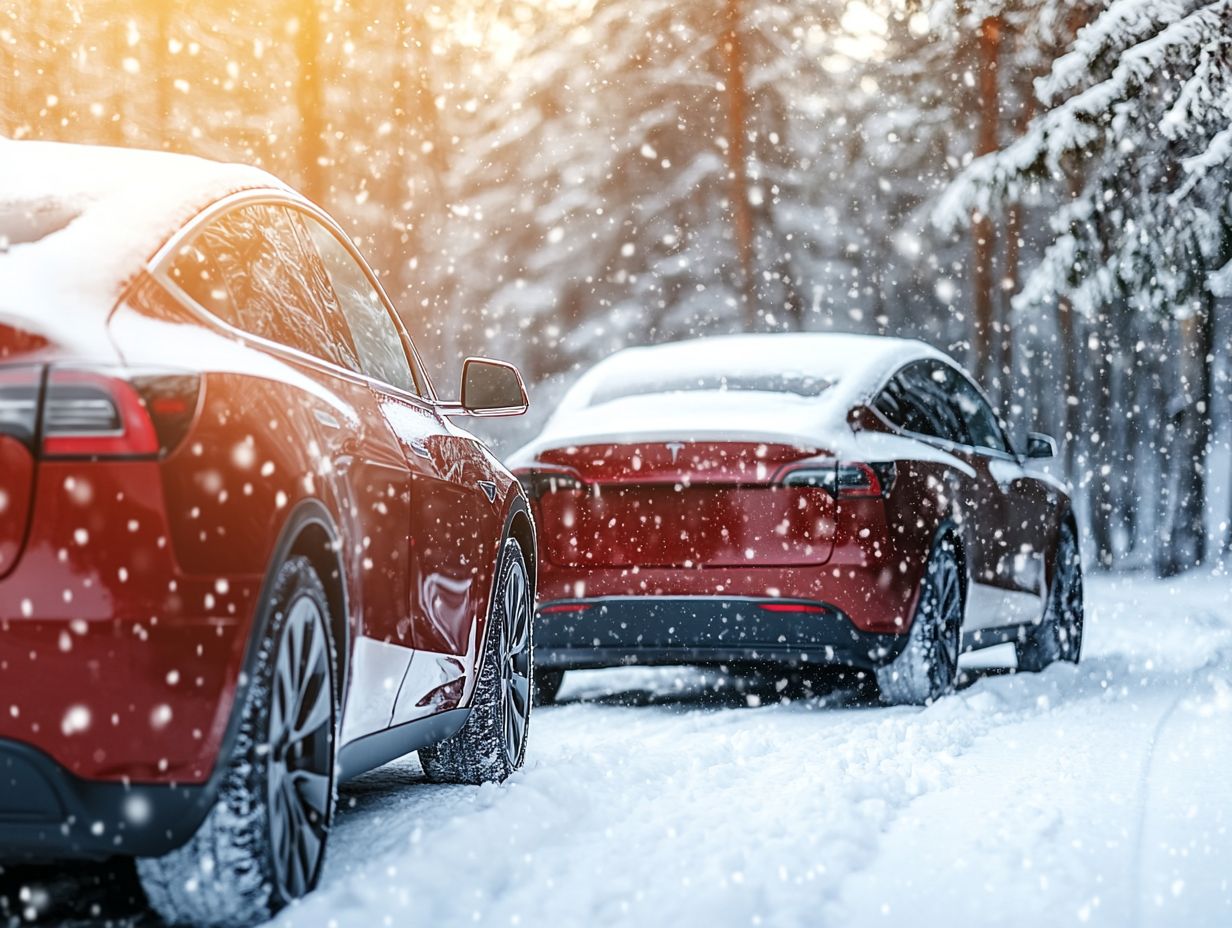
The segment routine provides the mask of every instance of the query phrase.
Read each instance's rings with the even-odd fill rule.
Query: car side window
[[[953,373],[947,366],[928,362],[916,362],[903,369],[898,376],[902,384],[904,394],[919,409],[918,417],[904,427],[911,431],[959,444],[966,442],[965,430],[950,399]]]
[[[1009,454],[1009,448],[1002,428],[992,408],[972,382],[960,374],[955,374],[954,403],[964,422],[971,444],[978,448],[988,449]]]
[[[168,275],[202,306],[239,330],[336,363],[340,363],[318,310],[306,274],[306,258],[286,209],[275,205],[256,205],[239,207],[209,223],[178,251]]]
[[[909,431],[918,432],[924,423],[923,413],[907,393],[900,373],[890,379],[874,401],[874,406],[891,424]]]
[[[332,287],[336,302],[347,325],[357,356],[360,370],[369,376],[412,394],[419,393],[401,336],[383,300],[362,267],[332,231],[311,217],[304,217],[310,240],[317,250]]]
[[[169,270],[170,278],[195,301],[219,318],[234,324],[236,313],[230,292],[224,278],[213,257],[213,250],[203,233],[182,246]]]
[[[304,277],[310,292],[315,301],[318,312],[325,324],[335,354],[347,369],[357,372],[363,371],[346,317],[341,307],[330,276],[311,236],[308,224],[316,222],[297,210],[288,209],[287,214],[299,240],[304,256]]]

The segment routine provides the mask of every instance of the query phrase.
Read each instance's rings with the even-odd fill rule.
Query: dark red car
[[[2,140],[0,147],[0,860],[134,856],[150,901],[169,923],[252,924],[315,886],[339,782],[417,749],[430,779],[472,783],[503,779],[522,763],[529,714],[531,617],[537,560],[533,525],[519,484],[479,441],[450,423],[448,416],[517,414],[527,407],[521,379],[509,364],[472,359],[464,367],[460,403],[441,401],[378,281],[338,225],[311,203],[260,170],[157,153]]]
[[[509,461],[530,496],[542,538],[535,680],[542,700],[552,699],[566,670],[634,663],[853,668],[877,683],[886,701],[923,703],[954,687],[960,651],[1005,642],[1016,643],[1020,668],[1037,669],[1056,659],[1078,660],[1082,633],[1082,579],[1074,515],[1063,485],[1026,465],[1056,451],[1051,438],[1032,434],[1026,454],[1016,453],[983,393],[951,359],[919,342],[849,335],[803,334],[713,338],[621,351],[580,377],[540,436]]]

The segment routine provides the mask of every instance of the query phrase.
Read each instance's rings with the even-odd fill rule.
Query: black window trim
[[[992,413],[992,420],[1008,452],[976,444],[966,445],[976,451],[987,455],[1016,461],[1020,461],[1019,457],[1014,451],[1014,445],[1010,440],[996,407],[991,401],[986,393],[974,379],[962,368],[952,364],[946,364],[959,374],[976,392]]]
[[[147,272],[186,308],[223,332],[246,343],[289,359],[374,388],[441,414],[442,403],[437,396],[413,342],[372,270],[341,227],[326,213],[314,204],[290,192],[269,188],[256,188],[237,192],[211,203],[178,229],[146,264]],[[320,222],[342,243],[364,272],[383,303],[400,337],[412,368],[412,377],[423,391],[422,395],[410,393],[394,385],[284,344],[245,331],[220,318],[196,300],[174,281],[169,272],[180,247],[200,232],[205,225],[242,206],[272,205],[295,209]]]
[[[987,457],[1022,463],[1022,458],[1012,450],[1014,446],[1009,441],[995,408],[979,385],[960,367],[947,358],[934,356],[922,356],[902,363],[881,379],[865,404],[877,419],[893,431],[945,450],[963,449]],[[995,423],[1010,452],[972,444],[968,442],[954,442],[932,435],[916,432],[897,425],[889,420],[877,406],[876,400],[892,380],[908,367],[926,361],[932,361],[940,363],[954,371],[968,381],[993,411]]]

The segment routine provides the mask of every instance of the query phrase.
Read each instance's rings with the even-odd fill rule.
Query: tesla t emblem
[[[684,443],[678,442],[670,442],[665,444],[665,446],[671,454],[671,460],[674,465],[676,463],[680,452],[685,447]]]
[[[483,480],[477,481],[478,485],[483,491],[490,503],[495,502],[497,488],[494,482]]]

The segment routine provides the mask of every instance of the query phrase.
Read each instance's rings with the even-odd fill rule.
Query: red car
[[[261,170],[168,154],[0,140],[0,860],[133,856],[153,907],[171,924],[253,924],[313,887],[319,875],[338,783],[416,749],[430,779],[472,783],[503,779],[523,762],[529,709],[536,542],[528,505],[517,482],[484,445],[449,422],[449,416],[518,414],[527,404],[517,370],[498,361],[467,360],[458,403],[441,401],[376,276],[330,216]]]
[[[1063,485],[1027,465],[1056,452],[1050,437],[1032,434],[1025,455],[1015,451],[982,391],[948,356],[916,341],[834,334],[726,336],[622,351],[593,368],[575,383],[542,433],[508,462],[528,491],[542,540],[536,629],[536,682],[541,701],[553,699],[565,670],[638,663],[852,668],[878,685],[887,702],[926,703],[954,687],[960,651],[1014,641],[1020,669],[1039,669],[1056,659],[1078,660],[1082,634],[1082,577],[1074,515]]]

